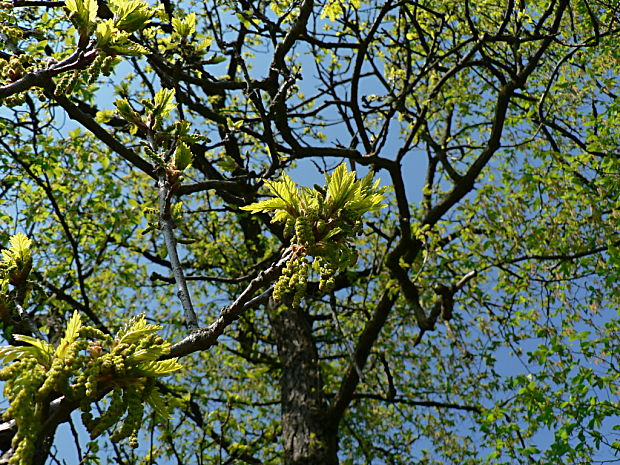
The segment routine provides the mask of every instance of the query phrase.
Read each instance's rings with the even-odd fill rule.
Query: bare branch
[[[180,357],[195,352],[207,349],[217,343],[217,340],[227,327],[245,311],[256,306],[258,304],[263,302],[269,294],[265,293],[253,298],[253,296],[257,290],[264,286],[269,284],[276,279],[292,255],[292,251],[289,247],[283,254],[281,259],[276,263],[262,272],[254,279],[249,284],[246,288],[237,298],[232,304],[220,310],[220,314],[210,326],[193,331],[189,336],[173,345],[169,354],[163,358]]]
[[[171,210],[172,187],[169,182],[166,172],[163,169],[159,176],[158,182],[159,194],[159,223],[162,230],[171,265],[171,269],[177,286],[177,294],[183,307],[185,322],[190,330],[198,328],[197,318],[191,301],[191,297],[188,289],[187,284],[178,254],[173,230],[174,226]]]

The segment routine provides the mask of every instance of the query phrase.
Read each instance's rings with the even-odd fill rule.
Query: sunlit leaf
[[[33,357],[40,363],[48,367],[51,365],[51,357],[54,351],[53,347],[45,341],[27,335],[15,334],[14,336],[15,340],[26,343],[30,345],[29,355]]]
[[[65,356],[70,345],[75,342],[79,334],[80,329],[82,326],[81,318],[79,313],[76,309],[73,314],[67,325],[64,336],[61,340],[55,351],[55,357],[60,358]]]

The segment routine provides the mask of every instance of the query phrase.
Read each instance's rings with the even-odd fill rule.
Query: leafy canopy
[[[46,2],[16,1],[0,7],[0,240],[7,249],[0,259],[0,326],[6,342],[4,371],[8,409],[0,425],[0,449],[15,461],[49,461],[55,428],[81,409],[91,441],[78,439],[83,463],[114,463],[411,464],[581,464],[616,460],[619,448],[617,430],[620,237],[620,110],[618,1],[560,0],[550,2],[322,0],[168,2],[131,0]],[[356,179],[355,165],[383,178],[381,184],[370,175]],[[305,177],[307,188],[296,185],[288,175]],[[157,338],[162,330],[171,346]]]

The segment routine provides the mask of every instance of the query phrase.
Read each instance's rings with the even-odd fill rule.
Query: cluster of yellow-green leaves
[[[161,395],[155,386],[155,379],[182,368],[176,359],[158,360],[162,355],[168,354],[170,345],[156,334],[159,326],[147,323],[143,315],[133,319],[114,337],[107,335],[95,328],[82,325],[80,315],[75,311],[57,348],[43,340],[23,335],[16,335],[15,339],[26,345],[0,347],[0,360],[5,363],[14,362],[0,370],[0,380],[5,381],[4,393],[11,406],[3,414],[4,419],[16,420],[18,430],[13,439],[14,454],[9,464],[30,464],[38,438],[39,429],[46,419],[44,414],[53,400],[63,396],[70,401],[79,402],[83,421],[93,439],[119,423],[110,437],[115,442],[127,438],[132,446],[137,447],[137,433],[140,427],[145,403],[150,405],[156,413],[165,418],[168,414]],[[92,404],[110,392],[110,401],[106,410],[97,419],[92,416]]]
[[[135,110],[127,99],[117,99],[114,103],[118,115],[130,124],[130,131],[134,134],[139,131],[148,136],[146,141],[142,141],[141,145],[147,158],[158,168],[165,169],[169,179],[172,184],[178,181],[182,172],[190,166],[193,160],[193,155],[190,149],[192,143],[208,141],[207,137],[199,134],[190,132],[190,121],[177,121],[167,125],[165,123],[170,114],[176,107],[174,100],[175,94],[174,89],[164,89],[159,90],[152,99],[144,99],[139,102],[142,106],[142,111]],[[116,113],[111,110],[97,112],[96,120],[101,123],[109,121]]]
[[[0,264],[0,324],[6,336],[11,329],[9,326],[16,309],[15,307],[16,303],[24,306],[28,293],[28,279],[32,266],[32,256],[30,248],[32,241],[23,234],[19,233],[10,238],[10,248],[1,251],[2,257]]]
[[[67,0],[64,5],[64,12],[75,28],[77,35],[77,50],[69,58],[59,61],[54,57],[17,51],[17,44],[24,38],[23,30],[9,25],[17,22],[12,14],[12,3],[0,1],[0,33],[5,41],[16,50],[15,54],[6,58],[0,58],[0,80],[4,83],[17,81],[28,73],[46,69],[53,72],[56,77],[54,93],[58,95],[71,94],[79,82],[94,83],[101,74],[108,76],[124,56],[138,56],[150,53],[147,49],[135,41],[135,34],[139,33],[149,37],[156,35],[159,28],[148,28],[152,18],[168,21],[165,11],[160,7],[150,7],[148,3],[142,0],[111,0],[105,3],[114,16],[105,20],[100,16],[97,0]],[[172,18],[173,31],[160,40],[164,47],[164,55],[168,51],[176,53],[183,51],[183,57],[201,61],[205,64],[214,64],[224,61],[223,57],[215,56],[203,61],[203,57],[210,47],[211,39],[202,37],[196,33],[197,16],[192,13],[182,19]],[[2,99],[2,105],[13,106],[23,104],[25,100],[25,93],[21,92]],[[40,41],[47,40],[45,30],[32,30],[29,35]],[[42,89],[36,88],[34,90],[41,100],[46,100]]]
[[[160,326],[147,323],[144,315],[132,319],[113,337],[95,328],[83,325],[79,313],[75,312],[68,323],[64,336],[56,347],[44,340],[25,335],[13,334],[14,339],[23,345],[0,346],[0,362],[7,365],[0,370],[0,381],[5,381],[4,392],[10,406],[1,416],[6,420],[15,420],[18,429],[12,444],[14,452],[9,463],[15,465],[30,464],[35,450],[41,428],[47,418],[51,402],[63,398],[80,406],[84,423],[93,439],[105,431],[115,428],[110,437],[115,442],[129,437],[130,445],[137,446],[137,435],[141,422],[145,403],[149,404],[158,415],[166,417],[168,413],[162,398],[155,385],[155,379],[182,368],[176,359],[158,360],[169,352],[170,344],[157,335]],[[2,252],[0,281],[2,288],[2,304],[7,306],[11,287],[20,287],[27,280],[32,264],[31,241],[21,233],[11,237],[11,248]],[[95,419],[92,414],[92,405],[107,395],[111,398],[104,413]]]
[[[10,247],[1,251],[2,260],[0,262],[0,288],[3,295],[8,293],[9,284],[13,286],[21,286],[27,279],[32,266],[32,255],[30,249],[32,241],[23,234],[19,233],[10,238]]]
[[[338,0],[328,0],[325,4],[322,11],[320,16],[322,19],[327,18],[333,22],[342,17],[345,12],[347,8],[351,8],[353,11],[357,11],[361,5],[361,0],[351,0],[345,3]]]
[[[154,15],[154,11],[150,9],[146,2],[139,0],[111,0],[108,4],[114,16],[110,19],[102,20],[97,16],[98,5],[96,0],[66,0],[65,5],[65,11],[79,34],[78,45],[85,47],[87,42],[94,35],[94,48],[96,52],[96,57],[88,69],[88,83],[93,83],[100,74],[108,75],[118,61],[118,56],[137,56],[147,53],[146,49],[135,42],[131,40],[131,34],[142,29]],[[77,69],[70,73],[63,74],[57,84],[56,94],[70,93],[78,80],[81,71]]]
[[[293,306],[298,306],[305,293],[311,266],[308,257],[313,257],[312,266],[319,276],[319,289],[324,292],[329,292],[334,289],[335,281],[334,276],[340,270],[344,270],[356,263],[357,255],[352,238],[361,232],[363,214],[386,207],[383,203],[386,187],[379,187],[380,180],[373,182],[373,173],[369,172],[363,179],[357,180],[355,171],[348,171],[345,162],[336,168],[331,175],[326,173],[326,186],[313,188],[299,187],[284,173],[281,181],[267,181],[266,185],[274,196],[241,208],[253,212],[274,212],[272,222],[285,222],[285,236],[291,238],[292,255],[274,288],[273,297],[279,302],[286,293],[293,293]]]
[[[86,67],[87,83],[93,83],[100,74],[109,75],[122,56],[136,56],[144,54],[149,51],[132,40],[132,34],[144,28],[148,21],[158,13],[143,0],[110,0],[107,4],[113,14],[112,18],[103,20],[98,15],[99,7],[96,0],[66,0],[64,7],[65,13],[77,31],[77,44],[79,52],[77,61],[59,63],[53,58],[28,54],[17,54],[5,59],[0,59],[0,78],[5,81],[15,82],[29,72],[39,69],[58,69],[60,73],[56,80],[55,95],[69,94],[73,91]],[[0,30],[8,41],[16,44],[22,37],[23,33],[16,28],[1,26]],[[20,93],[4,99],[3,104],[13,106],[23,103],[25,94]],[[35,36],[40,40],[46,39],[44,31],[35,31]],[[0,14],[0,19],[8,14]],[[42,94],[38,91],[41,98]]]

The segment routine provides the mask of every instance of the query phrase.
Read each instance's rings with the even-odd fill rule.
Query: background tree
[[[259,463],[312,464],[505,463],[576,464],[618,460],[618,320],[620,244],[620,82],[620,4],[616,1],[588,0],[511,1],[199,1],[144,3],[137,0],[12,0],[1,11],[0,145],[3,264],[0,315],[6,343],[28,345],[29,335],[73,347],[86,368],[108,350],[127,362],[141,350],[165,359],[176,356],[184,368],[159,381],[164,369],[141,374],[140,389],[109,384],[97,373],[82,407],[105,412],[157,386],[171,412],[169,417],[147,405],[138,435],[122,441],[118,423],[89,443],[76,437],[79,459],[89,463]],[[79,402],[58,383],[33,400],[47,414],[44,426],[27,436],[37,446],[30,456],[14,454],[24,440],[17,432],[15,407],[5,411],[0,437],[4,460],[43,463],[54,453],[51,443],[58,424],[78,421]],[[369,176],[353,197],[338,206],[334,169],[343,162]],[[151,335],[146,346],[137,337],[117,348],[140,314],[161,326],[171,349]],[[4,380],[21,372],[48,380],[52,367],[39,359],[26,371],[4,370]],[[287,173],[307,186],[331,174],[325,188],[298,190],[281,173]],[[64,332],[72,316],[76,310],[90,330]],[[23,360],[36,349],[5,349],[4,359]],[[353,212],[350,202],[373,195],[375,202]],[[369,182],[375,174],[389,192]],[[58,348],[59,366],[71,368]]]

